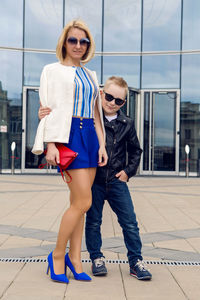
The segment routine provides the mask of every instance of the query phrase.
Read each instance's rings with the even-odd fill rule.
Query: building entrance
[[[179,116],[180,98],[180,94],[178,90],[158,91],[153,90],[149,91],[141,91],[141,140],[141,144],[143,149],[143,153],[141,165],[141,174],[159,174],[170,174],[168,175],[178,174],[179,166]]]
[[[44,154],[38,156],[33,154],[31,150],[33,146],[36,132],[39,121],[38,117],[39,101],[39,91],[38,87],[29,87],[25,86],[23,90],[23,121],[22,144],[22,173],[41,173],[56,172],[56,168],[54,167],[39,169],[40,164],[46,163],[45,159]],[[135,125],[138,136],[139,124],[138,119],[139,121],[138,115],[139,111],[138,100],[139,91],[130,87],[129,89],[126,103],[123,107],[124,113],[128,115],[135,120]]]
[[[126,104],[123,108],[123,111],[132,118],[134,119],[137,132],[143,152],[140,167],[139,174],[154,175],[177,175],[179,168],[179,121],[180,99],[180,94],[179,90],[147,90],[140,91],[129,87],[129,91]],[[31,151],[33,144],[38,124],[39,94],[38,87],[24,87],[23,94],[23,122],[22,145],[22,173],[30,172],[39,173],[45,173],[50,172],[48,168],[41,170],[38,168],[40,164],[46,162],[43,154],[40,156],[33,155]],[[53,167],[51,172],[56,172]]]

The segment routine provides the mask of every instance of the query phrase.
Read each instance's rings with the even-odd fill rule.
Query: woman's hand
[[[45,116],[50,114],[51,110],[49,107],[45,107],[41,106],[41,103],[40,106],[38,113],[38,116],[39,120],[43,119]]]
[[[102,146],[100,146],[99,150],[98,154],[99,152],[99,158],[98,165],[101,167],[106,165],[108,160],[108,158],[106,150],[104,145]]]
[[[52,142],[47,144],[47,150],[46,159],[48,163],[48,164],[56,166],[60,162],[59,157],[59,152],[54,142],[53,144]]]

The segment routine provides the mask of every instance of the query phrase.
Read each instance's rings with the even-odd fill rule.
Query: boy
[[[86,225],[85,232],[87,249],[90,255],[92,262],[92,272],[94,276],[102,276],[107,274],[107,269],[105,263],[103,254],[101,251],[102,242],[100,229],[102,221],[102,216],[104,201],[107,200],[110,206],[117,216],[119,224],[122,228],[125,243],[128,253],[127,253],[130,269],[130,275],[140,280],[149,280],[153,277],[144,264],[141,254],[141,250],[142,246],[132,200],[128,189],[127,182],[129,178],[135,175],[139,164],[142,151],[140,147],[134,126],[134,122],[128,117],[124,115],[120,109],[125,103],[128,90],[128,86],[124,78],[112,76],[106,82],[103,90],[100,91],[102,99],[102,104],[104,115],[104,122],[106,133],[106,148],[108,156],[108,162],[106,166],[102,167],[98,167],[94,183],[92,189],[92,205],[86,216]],[[39,113],[39,118],[43,117],[51,111],[47,108],[40,108]],[[126,163],[126,154],[128,154],[128,163]]]
[[[125,244],[128,251],[127,255],[130,267],[130,275],[142,280],[150,280],[152,276],[145,266],[141,254],[141,249],[142,245],[140,240],[139,231],[130,194],[126,183],[130,177],[135,175],[139,164],[142,151],[140,147],[134,126],[134,122],[130,118],[126,117],[120,109],[125,104],[125,100],[128,90],[128,86],[123,78],[112,76],[106,81],[103,92],[101,89],[102,104],[104,113],[104,122],[106,133],[106,148],[108,156],[108,162],[106,166],[102,167],[98,167],[94,183],[92,189],[92,205],[87,213],[86,220],[86,225],[85,232],[87,249],[90,255],[92,262],[92,271],[93,275],[98,276],[107,275],[107,270],[105,263],[103,254],[101,251],[102,242],[100,228],[102,221],[102,214],[104,201],[107,200],[110,206],[117,216],[119,224],[122,228]],[[128,163],[126,163],[126,153],[128,153]]]

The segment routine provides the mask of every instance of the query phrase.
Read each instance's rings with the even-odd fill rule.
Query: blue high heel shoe
[[[69,257],[68,252],[65,256],[65,265],[68,266],[73,274],[74,278],[77,280],[87,281],[91,281],[92,280],[91,277],[84,272],[80,273],[77,273],[74,268],[74,267],[71,262]]]
[[[47,274],[48,276],[49,270],[50,268],[50,276],[53,281],[61,282],[65,283],[69,283],[69,281],[66,275],[67,274],[55,274],[53,264],[53,252],[51,252],[48,256],[48,261]]]

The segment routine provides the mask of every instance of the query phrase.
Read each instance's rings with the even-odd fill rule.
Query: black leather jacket
[[[95,182],[106,183],[113,180],[115,176],[119,171],[124,170],[129,178],[135,175],[140,162],[141,154],[142,153],[135,129],[134,122],[131,118],[125,116],[123,112],[120,109],[118,112],[118,117],[110,122],[104,117],[104,122],[106,133],[106,148],[108,156],[108,162],[106,166],[102,167],[98,167],[95,179]]]

